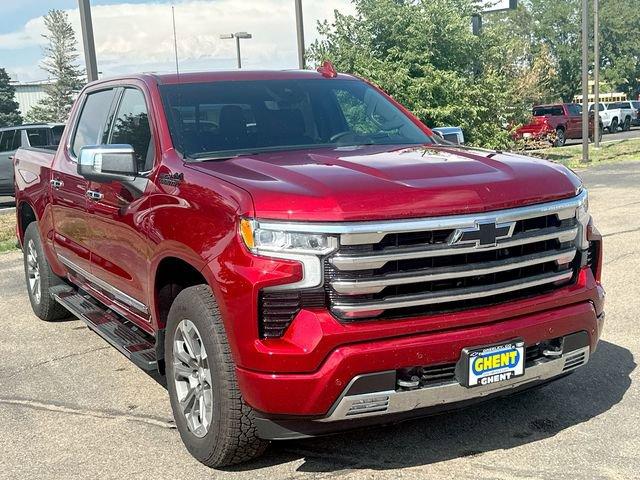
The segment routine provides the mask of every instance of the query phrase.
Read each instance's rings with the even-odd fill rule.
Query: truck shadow
[[[566,429],[587,421],[607,411],[621,401],[631,384],[630,374],[637,367],[632,353],[627,349],[602,340],[588,366],[565,378],[541,388],[504,398],[496,399],[465,409],[383,428],[378,427],[322,438],[274,443],[263,458],[235,469],[248,470],[304,459],[304,463],[297,468],[300,472],[329,472],[358,469],[383,470],[426,465],[455,458],[472,456],[495,450],[506,450],[553,436]]]

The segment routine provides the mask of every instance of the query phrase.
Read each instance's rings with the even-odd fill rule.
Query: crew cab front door
[[[148,107],[143,90],[133,86],[119,89],[113,119],[103,138],[102,144],[130,144],[134,149],[141,178],[133,185],[126,185],[120,182],[102,183],[90,182],[89,187],[92,197],[88,201],[87,216],[89,225],[88,240],[91,251],[92,274],[104,284],[109,285],[115,300],[139,317],[148,318],[148,273],[151,251],[144,229],[146,215],[149,211],[149,197],[145,195],[146,182],[145,174],[153,169],[155,158],[155,145],[152,139]]]
[[[582,137],[582,110],[578,105],[574,104],[570,104],[565,107],[568,116],[567,127],[567,138],[577,139]]]

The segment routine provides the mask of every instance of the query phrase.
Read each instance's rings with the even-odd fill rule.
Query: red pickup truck
[[[532,112],[532,120],[529,124],[519,127],[515,132],[514,136],[516,139],[533,140],[550,140],[553,146],[558,147],[563,147],[568,139],[581,139],[583,122],[582,117],[582,108],[579,104],[569,103],[564,104],[542,105],[534,106]],[[589,138],[593,137],[594,124],[593,123],[595,114],[591,113],[589,123]],[[601,139],[603,128],[602,121],[600,124],[600,137]]]
[[[269,441],[314,436],[370,424],[395,422],[534,387],[559,378],[586,364],[596,347],[603,326],[602,241],[588,214],[587,192],[576,175],[561,165],[516,155],[441,144],[426,126],[390,97],[366,81],[325,68],[317,72],[231,72],[131,76],[91,83],[79,95],[57,153],[34,148],[17,150],[15,161],[18,236],[23,249],[28,294],[36,316],[50,322],[73,313],[141,368],[165,375],[176,424],[187,449],[205,465],[218,466],[246,461],[262,453]]]

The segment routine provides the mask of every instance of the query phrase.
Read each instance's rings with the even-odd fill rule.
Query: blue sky
[[[228,69],[235,67],[235,52],[233,42],[218,39],[221,33],[248,30],[254,35],[254,39],[243,43],[243,61],[247,68],[296,68],[294,0],[91,0],[99,68],[103,76],[140,71],[170,71],[173,67],[173,41],[171,29],[171,4],[175,5],[178,34],[178,47],[182,70]],[[81,46],[77,0],[0,0],[0,66],[23,82],[45,79],[47,75],[38,66],[42,58],[43,41],[41,35],[44,31],[42,17],[52,8],[67,10]],[[316,38],[316,21],[333,17],[334,8],[348,14],[353,12],[350,0],[304,0],[305,27],[308,43]]]

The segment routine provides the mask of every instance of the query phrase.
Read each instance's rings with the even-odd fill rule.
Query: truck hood
[[[193,163],[191,167],[229,182],[249,192],[253,199],[256,217],[267,219],[322,221],[356,221],[436,216],[482,212],[544,202],[574,196],[581,183],[578,177],[565,167],[549,162],[518,155],[467,148],[430,146],[369,146],[270,153],[243,156],[231,159]]]

